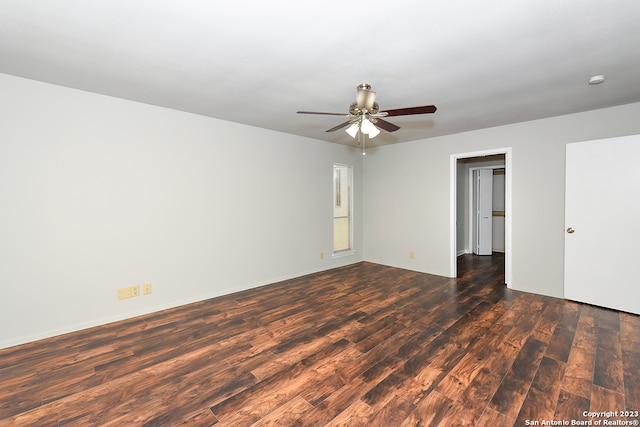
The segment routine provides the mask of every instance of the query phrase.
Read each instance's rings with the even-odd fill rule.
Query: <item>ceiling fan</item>
[[[398,131],[400,127],[383,119],[385,117],[434,113],[438,109],[433,105],[403,108],[380,111],[378,103],[375,100],[376,96],[376,92],[372,91],[370,84],[364,83],[357,86],[357,90],[356,101],[350,105],[348,114],[323,112],[297,111],[300,114],[312,114],[341,116],[347,118],[347,121],[325,131],[328,132],[333,132],[341,129],[347,127],[346,132],[360,143],[360,138],[363,134],[371,138],[376,137],[380,132],[379,128],[389,132]]]

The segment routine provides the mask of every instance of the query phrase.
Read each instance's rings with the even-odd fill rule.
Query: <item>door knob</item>
[[[567,233],[572,234],[576,231],[572,228],[570,227],[566,229]]]

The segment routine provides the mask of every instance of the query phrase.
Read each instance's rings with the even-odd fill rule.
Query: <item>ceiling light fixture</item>
[[[369,136],[369,138],[374,138],[380,134],[380,130],[374,125],[372,121],[365,117],[363,117],[357,121],[353,123],[345,130],[354,140],[360,132]]]
[[[367,137],[373,138],[379,134],[380,130],[374,125],[372,121],[365,117],[360,117],[358,121],[353,122],[345,131],[352,137],[357,140],[358,145],[362,146],[362,156],[366,155],[365,150],[365,145]]]
[[[368,119],[363,117],[362,122],[360,128],[363,133],[368,135],[371,139],[377,136],[380,132],[380,130],[376,128],[376,126]]]
[[[588,82],[589,85],[597,85],[602,83],[605,81],[605,77],[602,75],[595,75],[591,77],[590,78]]]
[[[359,129],[359,124],[358,122],[354,122],[345,130],[351,137],[355,139],[358,133]]]
[[[376,93],[371,90],[371,84],[364,83],[357,86],[356,101],[351,104],[347,114],[327,112],[301,111],[296,112],[299,114],[310,114],[331,115],[345,117],[346,121],[325,131],[332,132],[343,129],[353,138],[357,140],[358,144],[363,146],[363,155],[364,153],[364,141],[367,137],[374,138],[380,134],[380,129],[390,132],[395,132],[401,128],[385,120],[386,117],[422,114],[430,114],[435,113],[437,109],[435,105],[428,105],[405,108],[399,108],[385,111],[381,111],[376,100]]]

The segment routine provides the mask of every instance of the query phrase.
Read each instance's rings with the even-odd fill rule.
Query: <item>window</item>
[[[333,164],[333,218],[334,244],[333,253],[336,254],[352,251],[352,196],[351,192],[352,184],[352,167],[348,165]]]

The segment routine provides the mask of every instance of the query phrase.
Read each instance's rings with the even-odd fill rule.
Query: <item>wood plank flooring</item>
[[[622,411],[640,411],[640,317],[554,298],[508,290],[504,285],[503,256],[496,254],[490,258],[467,255],[459,258],[459,279],[450,279],[368,263],[355,264],[100,327],[0,350],[0,426],[15,426],[252,426],[284,425],[299,426],[506,426],[543,425],[544,420],[591,421],[586,412],[618,411],[617,416],[606,420],[639,420],[638,415],[625,416]]]

